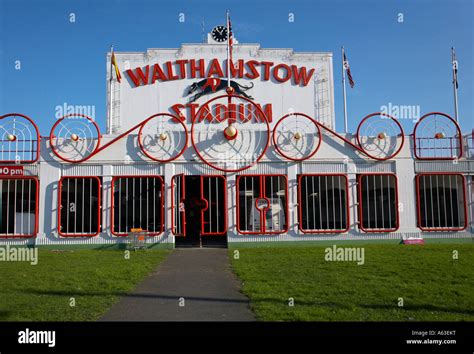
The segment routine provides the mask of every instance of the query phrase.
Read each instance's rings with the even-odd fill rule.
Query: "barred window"
[[[348,182],[346,175],[300,175],[298,185],[298,196],[299,204],[298,208],[299,218],[299,229],[304,233],[328,233],[345,232],[349,229]]]
[[[114,177],[112,184],[113,205],[112,210],[112,233],[117,236],[125,236],[129,234],[132,229],[141,229],[149,235],[152,236],[162,233],[164,228],[164,202],[163,198],[164,190],[163,178],[160,176],[122,176],[118,177]]]
[[[68,237],[86,237],[98,235],[100,231],[101,219],[100,207],[101,203],[100,193],[101,191],[101,181],[99,177],[93,176],[85,177],[62,177],[59,183],[59,206],[60,210],[59,215],[58,232],[61,236]]]
[[[396,176],[393,174],[362,174],[358,176],[358,187],[359,225],[361,230],[368,232],[389,232],[396,231],[399,227],[398,200],[398,193]]]
[[[242,175],[237,177],[237,228],[240,233],[245,234],[274,234],[283,233],[288,230],[287,189],[287,178],[283,175]]]
[[[0,238],[19,237],[32,237],[36,236],[37,230],[38,208],[38,180],[34,177],[17,177],[13,178],[0,178]]]
[[[467,209],[465,196],[466,194],[464,176],[459,174],[444,174],[436,173],[434,174],[420,174],[416,177],[416,181],[418,213],[418,225],[421,230],[426,231],[458,231],[467,228]]]

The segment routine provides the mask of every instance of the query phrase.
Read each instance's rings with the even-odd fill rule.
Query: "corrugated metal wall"
[[[320,173],[346,173],[347,171],[347,164],[340,162],[342,163],[301,163],[301,170],[303,174]]]
[[[162,164],[130,164],[128,165],[112,165],[112,172],[114,176],[129,175],[164,175],[164,168]]]
[[[454,172],[468,174],[474,174],[474,161],[468,161],[470,160],[463,161],[454,160],[450,161],[414,161],[416,173],[427,172]]]
[[[73,164],[75,165],[61,165],[61,171],[63,176],[101,176],[102,174],[102,165],[91,165],[85,164],[79,165]]]
[[[176,174],[199,175],[204,174],[219,175],[223,175],[224,173],[217,170],[203,163],[199,162],[194,162],[196,163],[178,163],[174,164],[174,173]]]

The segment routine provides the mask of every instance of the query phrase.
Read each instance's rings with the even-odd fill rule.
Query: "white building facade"
[[[114,53],[121,76],[119,83],[111,62],[111,52],[107,57],[107,132],[102,132],[90,117],[74,113],[53,123],[49,138],[40,139],[33,118],[17,114],[5,114],[0,120],[3,129],[0,186],[0,244],[81,245],[125,244],[138,232],[149,245],[186,246],[226,245],[243,242],[362,240],[415,240],[437,238],[472,238],[474,208],[472,203],[474,166],[472,136],[463,135],[455,121],[444,113],[429,113],[419,120],[414,132],[404,132],[398,120],[382,113],[369,114],[361,119],[358,131],[350,135],[335,132],[333,61],[332,53],[297,53],[290,49],[263,49],[257,44],[237,44],[233,46],[231,67],[227,68],[227,46],[210,41],[202,44],[185,44],[177,49],[149,49],[145,52]]]

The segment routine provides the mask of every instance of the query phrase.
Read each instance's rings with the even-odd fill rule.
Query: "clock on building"
[[[221,43],[226,41],[228,37],[228,32],[226,27],[221,25],[214,27],[211,32],[211,35],[213,39],[217,42]]]

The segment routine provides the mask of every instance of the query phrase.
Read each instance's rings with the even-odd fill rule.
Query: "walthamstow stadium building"
[[[149,49],[144,52],[114,52],[115,62],[121,77],[120,83],[112,61],[112,53],[107,54],[107,130],[102,132],[94,118],[75,112],[51,121],[50,136],[40,136],[35,121],[40,118],[4,112],[0,119],[1,152],[0,187],[0,244],[59,245],[96,245],[128,243],[131,235],[139,232],[150,245],[183,246],[225,245],[240,242],[359,240],[404,240],[438,238],[473,238],[474,152],[472,133],[463,133],[455,120],[446,113],[424,112],[412,131],[405,131],[399,121],[385,113],[377,112],[361,117],[357,130],[350,133],[337,132],[335,127],[333,53],[295,52],[290,49],[265,49],[256,44],[233,44],[231,65],[227,68],[227,45],[215,41],[210,34],[207,43],[183,44],[179,49]],[[228,89],[227,70],[231,77]]]

